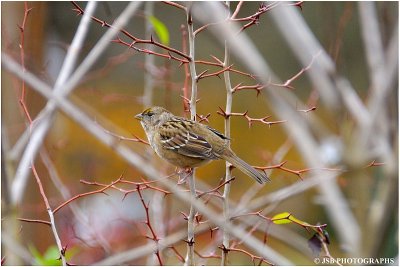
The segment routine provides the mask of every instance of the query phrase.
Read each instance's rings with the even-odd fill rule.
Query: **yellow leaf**
[[[287,212],[283,212],[283,213],[278,214],[272,217],[272,222],[276,224],[286,224],[291,223],[293,222],[289,219],[291,216],[291,214]]]

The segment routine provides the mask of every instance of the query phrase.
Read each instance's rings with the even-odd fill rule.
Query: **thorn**
[[[106,192],[102,191],[101,193],[106,194],[104,195],[109,196]]]
[[[201,79],[204,74],[208,72],[208,69],[202,72],[197,76],[195,80],[196,80],[197,83],[200,79]]]
[[[184,240],[184,242],[186,242],[189,246],[193,246],[195,242],[193,238],[189,240]]]
[[[279,167],[283,167],[287,162],[288,161],[283,161],[282,163],[277,166]]]
[[[224,118],[228,118],[230,116],[227,114],[226,113],[221,107],[217,107],[219,108],[219,111],[217,111],[217,115],[218,114],[224,117]]]
[[[222,67],[223,63],[223,62],[216,57],[217,56],[212,55],[211,56],[217,63],[221,64]]]
[[[187,97],[180,95],[183,100],[187,102],[185,103],[188,103],[189,105],[190,101]]]
[[[257,93],[256,94],[257,99],[260,94],[261,94],[262,90],[262,87],[258,87],[260,88],[256,88]]]
[[[167,53],[169,57],[169,61],[170,60],[173,58],[170,52],[168,51]]]
[[[62,256],[65,256],[68,246],[69,245],[64,245],[66,246],[63,246],[60,252]]]
[[[184,220],[188,220],[188,215],[183,212],[179,212],[184,216]]]
[[[231,250],[227,248],[222,244],[223,245],[221,245],[217,248],[219,248],[225,253],[227,253]]]
[[[238,84],[231,90],[234,92],[238,90],[238,89],[243,83],[242,82]]]

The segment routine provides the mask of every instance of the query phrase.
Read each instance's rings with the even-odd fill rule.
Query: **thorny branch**
[[[146,237],[158,243],[159,239],[152,226],[150,220],[149,208],[147,204],[146,204],[144,200],[140,189],[140,185],[136,185],[138,186],[136,188],[142,204],[145,210],[146,215],[146,219],[145,223],[149,229],[151,233],[151,237],[147,236]],[[160,265],[164,265],[163,264],[159,250],[157,249],[155,252],[155,254],[157,258]]]
[[[20,50],[20,60],[23,72],[26,72],[25,61],[25,30],[28,17],[29,13],[31,12],[33,8],[29,8],[28,6],[28,2],[26,0],[24,3],[24,15],[22,24],[18,26],[20,31],[20,42],[19,46]],[[26,99],[26,88],[25,81],[22,81],[20,98],[19,101],[24,113],[26,116],[28,120],[30,125],[32,125],[32,120],[25,101]]]
[[[231,248],[226,248],[222,246],[218,247],[222,250],[237,252],[243,253],[244,254],[250,257],[253,263],[256,264],[256,262],[254,261],[259,260],[261,265],[262,262],[269,264],[270,265],[275,265],[262,257],[258,256],[257,256],[253,254],[246,250],[238,248],[230,247]]]
[[[71,202],[83,197],[90,195],[101,193],[106,194],[105,191],[113,186],[122,180],[122,174],[118,179],[112,182],[108,185],[98,190],[93,191],[80,194],[77,195],[73,197],[61,204],[56,208],[55,208],[53,212],[54,214],[62,208],[64,207]]]
[[[32,162],[31,168],[37,183],[39,187],[39,191],[42,197],[46,207],[50,220],[50,226],[52,230],[54,238],[55,238],[56,244],[60,253],[60,257],[63,266],[66,266],[67,264],[65,256],[65,253],[63,253],[64,249],[61,242],[55,223],[54,216],[55,211],[53,211],[50,205],[47,197],[44,190],[41,179],[40,178],[35,167]]]
[[[180,51],[153,40],[153,38],[147,39],[141,39],[133,35],[126,30],[121,28],[120,33],[121,33],[133,41],[127,46],[131,47],[135,44],[152,44],[161,48],[168,51],[169,52],[174,53],[184,58],[188,61],[190,61],[191,60],[189,56],[185,54]],[[101,20],[91,15],[91,19],[99,24],[103,27],[107,27],[109,28],[113,26],[104,20]],[[79,16],[84,15],[84,10],[77,4],[78,3],[73,1],[72,4],[76,7],[72,10],[76,11]],[[171,55],[170,56],[166,56],[164,57],[169,57],[172,59],[183,61]],[[153,52],[148,50],[142,49],[138,49],[143,51],[144,52],[149,53],[155,53]],[[116,42],[122,41],[119,37]],[[125,43],[123,44],[129,44],[127,43],[123,42]]]
[[[262,118],[253,118],[248,115],[248,111],[247,111],[243,113],[227,113],[220,107],[219,108],[220,110],[216,113],[224,117],[237,116],[246,118],[250,127],[252,126],[253,122],[259,122],[270,126],[274,124],[277,124],[286,122],[286,120],[276,121],[268,121],[268,119],[272,116],[266,116]]]

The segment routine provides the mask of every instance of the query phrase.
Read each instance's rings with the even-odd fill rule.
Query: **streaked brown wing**
[[[175,121],[166,122],[160,129],[160,140],[164,148],[168,149],[173,150],[178,153],[189,157],[209,159],[215,158],[212,152],[212,147],[203,137],[196,134],[192,133],[187,129],[186,125],[179,120],[173,120]],[[180,134],[177,134],[176,126],[177,128],[178,126]]]

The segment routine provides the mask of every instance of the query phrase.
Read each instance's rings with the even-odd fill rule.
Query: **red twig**
[[[140,190],[151,189],[166,194],[171,194],[171,192],[155,186],[150,185],[158,181],[152,181],[136,182],[124,180],[123,181],[123,177],[119,182],[121,184],[130,184],[141,187]],[[124,194],[124,198],[129,194],[137,191],[137,188],[129,190],[127,190],[113,185],[109,188],[112,188]],[[80,180],[81,183],[88,185],[103,186],[103,187],[108,185],[102,183],[96,182],[92,182],[84,180]]]
[[[190,75],[189,68],[188,64],[184,64],[184,69],[185,77],[183,86],[182,90],[183,94],[183,105],[185,113],[190,111],[190,106],[189,101],[185,101],[185,99],[189,100],[189,85]],[[182,41],[182,50],[186,55],[188,52],[187,43],[188,33],[185,26],[183,25],[181,25]]]
[[[385,163],[376,162],[376,160],[373,160],[373,161],[366,166],[366,167],[370,167],[379,166],[385,165]]]
[[[290,3],[286,5],[291,6],[296,6],[300,8],[302,11],[302,6],[304,2],[305,1],[298,1],[294,3]]]
[[[205,121],[205,122],[209,123],[208,117],[209,118],[211,115],[211,113],[209,113],[206,115],[196,114],[196,117],[199,119],[198,122],[201,122]]]
[[[234,20],[238,14],[244,2],[245,1],[240,1],[237,5],[235,10],[231,16],[231,20]]]
[[[152,235],[151,237],[147,236],[146,237],[156,242],[157,244],[160,239],[157,236],[152,226],[150,221],[149,208],[146,204],[143,198],[140,187],[141,186],[137,185],[137,191],[140,198],[142,204],[145,210],[146,215],[146,219],[145,223],[149,229]],[[160,253],[158,249],[155,252],[155,254],[157,258],[160,265],[163,265]]]
[[[172,246],[168,247],[174,252],[180,262],[184,263],[185,261],[185,259],[184,258],[174,246]]]
[[[195,60],[195,63],[198,64],[213,66],[219,67],[222,68],[224,67],[222,62],[217,58],[216,57],[211,55],[211,56],[216,62],[201,60]],[[246,73],[230,67],[228,71],[242,75],[253,79],[256,79],[256,76],[252,74]]]
[[[247,17],[240,18],[236,18],[242,6],[243,2],[241,2],[240,1],[231,17],[228,18],[221,21],[215,22],[210,23],[202,26],[195,31],[194,34],[196,35],[209,27],[224,23],[239,22],[248,22],[240,29],[239,33],[253,25],[255,25],[259,23],[259,19],[261,15],[270,10],[274,8],[280,4],[279,2],[274,2],[268,5],[262,4],[257,11],[257,12]]]
[[[260,260],[262,262],[266,263],[270,265],[272,265],[274,264],[270,262],[263,258],[264,257],[257,256],[243,249],[231,247],[229,248],[224,248],[223,246],[219,246],[220,249],[225,250],[228,252],[230,251],[239,252],[244,254],[248,256],[252,259],[252,260],[255,265],[255,260]]]
[[[19,46],[20,50],[20,58],[22,69],[22,70],[25,74],[26,70],[25,65],[25,32],[28,16],[32,8],[28,8],[28,2],[24,2],[24,15],[23,19],[22,24],[18,26],[20,31],[20,42]],[[26,85],[24,80],[22,80],[21,91],[19,102],[28,120],[30,125],[32,125],[32,120],[25,102],[26,96]]]
[[[149,40],[145,39],[141,39],[131,34],[127,31],[121,28],[120,32],[131,40],[132,40],[131,44],[127,46],[133,47],[134,44],[151,44],[159,47],[169,52],[174,53],[184,58],[188,61],[190,61],[191,60],[189,56],[176,49],[167,46],[152,39],[151,37]],[[113,26],[107,22],[103,20],[101,20],[96,17],[92,16],[91,19],[99,24],[103,27],[111,28]],[[77,12],[77,15],[83,15],[84,11],[76,2],[72,2],[75,8],[73,10]],[[164,57],[168,57],[166,55],[153,52],[146,49],[140,49],[137,51],[147,53],[156,54]],[[170,55],[169,54],[169,58],[171,58],[177,60],[182,61],[182,59],[179,59]],[[123,41],[120,39],[118,39],[118,41]]]
[[[195,250],[194,249],[194,253],[197,255],[201,258],[207,259],[211,258],[215,258],[218,259],[223,258],[219,255],[213,254],[207,255],[203,255],[198,252]]]
[[[31,166],[31,168],[37,183],[39,187],[39,190],[45,204],[47,212],[49,216],[50,220],[50,226],[52,230],[58,249],[61,254],[60,255],[60,261],[61,259],[64,266],[67,262],[63,253],[63,249],[61,241],[57,232],[54,217],[54,211],[52,211],[52,210],[47,197],[44,191],[44,189],[40,178],[36,170],[35,166],[32,161]]]
[[[186,13],[186,7],[174,2],[170,1],[161,1],[164,3],[168,5],[170,5],[177,8],[184,10]]]
[[[251,212],[243,214],[237,215],[232,217],[231,219],[235,219],[240,217],[252,215],[257,216],[268,222],[272,221],[271,220],[271,218],[267,217],[266,216],[262,214],[262,210],[260,210],[256,212]]]
[[[37,183],[39,187],[39,190],[45,204],[47,210],[51,210],[51,208],[47,197],[44,191],[43,186],[38,174],[34,165],[32,164],[31,163],[31,168]],[[54,211],[53,212],[54,214]]]
[[[278,169],[297,175],[302,181],[302,174],[313,170],[318,170],[337,171],[342,171],[341,169],[329,168],[309,168],[298,170],[294,170],[284,167],[284,165],[288,162],[286,161],[283,162],[276,165],[262,167],[260,166],[255,166],[255,168],[261,170],[274,169]]]
[[[226,181],[225,181],[216,187],[208,191],[204,192],[201,193],[196,196],[199,198],[200,198],[205,195],[208,194],[215,192],[218,192],[220,194],[218,190],[223,186],[228,183],[229,183],[234,180],[235,180],[235,177],[232,177],[232,178]]]
[[[142,139],[138,137],[134,134],[133,133],[131,134],[135,137],[133,138],[129,138],[119,135],[108,130],[104,128],[103,127],[104,132],[105,132],[110,135],[115,137],[120,141],[129,141],[142,143],[148,145],[149,145],[149,143],[143,139]]]
[[[148,54],[157,56],[178,61],[182,64],[184,63],[188,63],[190,61],[183,59],[179,58],[175,56],[174,56],[169,52],[166,54],[155,52],[151,50],[134,46],[137,42],[127,42],[118,37],[118,38],[113,40],[112,42],[116,43],[121,44],[128,47],[133,49],[138,52]]]
[[[236,21],[249,21],[248,23],[243,26],[242,27],[239,31],[239,33],[252,26],[253,25],[258,25],[260,16],[266,12],[276,7],[281,3],[279,2],[272,2],[271,4],[265,5],[264,3],[260,5],[260,6],[257,12],[254,14],[245,18],[235,19],[233,20]]]
[[[218,114],[225,117],[234,116],[245,117],[248,122],[250,128],[254,122],[259,122],[270,126],[274,124],[282,123],[286,122],[286,120],[276,121],[268,121],[268,119],[272,116],[266,116],[262,118],[251,118],[247,113],[249,112],[247,111],[243,113],[227,113],[220,107],[218,108],[221,110],[217,111],[217,115]]]
[[[283,84],[279,84],[271,83],[272,85],[281,87],[285,87],[291,89],[295,89],[291,84],[294,80],[298,79],[304,72],[311,68],[312,65],[316,57],[317,57],[320,55],[321,51],[317,53],[317,54],[312,57],[311,61],[308,66],[307,66],[303,68],[297,73],[289,79],[284,83]]]
[[[82,197],[84,197],[90,195],[101,193],[104,193],[104,191],[110,188],[116,184],[117,183],[121,181],[122,177],[122,174],[118,179],[112,182],[108,185],[98,190],[93,191],[80,194],[77,195],[64,202],[61,204],[56,208],[55,208],[53,212],[54,214],[62,208],[73,201]]]
[[[233,64],[230,65],[220,70],[213,73],[208,74],[204,74],[209,70],[206,70],[198,75],[196,79],[198,82],[201,79],[214,76],[219,77],[219,75],[225,72],[225,71],[229,71],[232,68]]]
[[[266,86],[258,84],[254,85],[242,85],[242,83],[240,83],[233,88],[233,93],[238,92],[236,91],[247,90],[255,90],[257,94],[256,96],[258,97],[261,93],[263,88]]]
[[[20,221],[26,222],[37,223],[43,224],[49,226],[51,226],[51,222],[42,220],[34,219],[18,218],[16,218]]]

